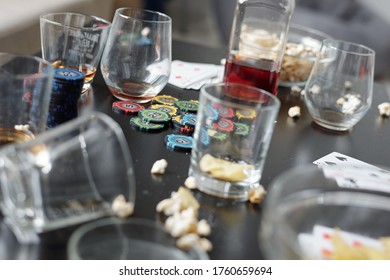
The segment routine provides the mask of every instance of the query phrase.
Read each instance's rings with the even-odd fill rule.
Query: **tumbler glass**
[[[0,53],[0,146],[11,143],[24,141],[34,139],[36,135],[44,131],[46,127],[50,99],[51,95],[53,76],[53,68],[49,63],[38,57],[30,56],[25,56],[8,53]]]
[[[375,51],[363,45],[338,40],[326,39],[323,42],[305,89],[305,101],[309,112],[315,123],[324,128],[337,131],[346,131],[351,129],[363,118],[371,106],[372,101],[374,77]]]
[[[228,82],[241,83],[263,89],[275,95],[277,94],[278,83],[282,60],[285,50],[288,29],[295,4],[295,0],[243,0],[237,2],[230,38],[228,57],[225,66],[224,81]]]
[[[121,200],[131,207],[134,203],[135,195],[135,182],[131,157],[124,135],[119,125],[107,115],[100,113],[95,113],[88,115],[84,115],[41,134],[33,140],[15,145],[9,145],[0,151],[0,175],[1,197],[0,206],[6,222],[14,233],[19,242],[27,244],[39,242],[39,234],[101,217],[115,214],[115,208],[112,202]]]
[[[197,188],[205,193],[224,198],[236,200],[248,200],[248,191],[259,186],[260,181],[275,123],[280,107],[280,102],[277,97],[263,90],[245,85],[239,84],[220,83],[204,86],[201,90],[196,125],[194,133],[194,144],[192,150],[189,175],[195,177]]]
[[[83,89],[83,93],[87,91],[91,86],[109,31],[111,23],[101,18],[94,16],[67,12],[62,13],[49,13],[40,16],[41,41],[42,57],[46,60],[52,63],[55,68],[66,68],[82,72],[85,76]]]
[[[171,26],[172,22],[170,17],[159,12],[132,8],[120,8],[116,10],[112,26],[102,58],[101,63],[101,71],[108,88],[115,97],[122,100],[130,100],[140,103],[144,103],[148,102],[164,88],[168,81],[171,69]]]

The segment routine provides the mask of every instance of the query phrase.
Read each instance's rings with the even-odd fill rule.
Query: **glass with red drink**
[[[243,0],[237,2],[231,34],[229,46],[229,51],[225,67],[224,82],[231,82],[244,84],[260,88],[276,95],[281,64],[284,53],[288,30],[295,3],[295,0]]]

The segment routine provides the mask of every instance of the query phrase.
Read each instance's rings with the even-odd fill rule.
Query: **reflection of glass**
[[[228,58],[225,67],[224,81],[228,82],[241,83],[263,89],[275,95],[277,90],[280,67],[285,48],[287,33],[294,5],[294,0],[245,0],[237,2],[230,41]]]
[[[372,100],[374,72],[375,52],[365,46],[348,42],[326,39],[323,42],[305,89],[305,102],[312,117],[317,124],[328,129],[340,131],[345,131],[350,129],[361,120],[370,108]]]
[[[10,143],[17,142],[23,142],[29,140],[34,139],[36,135],[44,131],[46,127],[53,75],[53,69],[47,62],[38,57],[17,55],[6,53],[0,53],[0,146]]]
[[[161,91],[168,81],[171,67],[171,18],[161,13],[147,10],[127,8],[121,8],[116,11],[108,40],[101,61],[101,70],[105,81],[109,89],[114,96],[123,100],[130,100],[141,103],[148,102]]]
[[[85,77],[83,92],[87,91],[90,87],[96,72],[96,69],[102,53],[110,27],[111,23],[103,19],[93,16],[71,13],[51,13],[40,16],[42,55],[44,59],[52,63],[55,68],[69,68],[83,73]]]
[[[38,241],[38,234],[52,230],[113,214],[112,205],[113,200],[122,194],[129,203],[134,204],[135,189],[131,157],[122,131],[118,124],[103,113],[82,116],[44,133],[33,140],[16,145],[11,145],[1,150],[0,157],[1,168],[0,173],[1,199],[0,204],[3,215],[20,243],[34,243]]]

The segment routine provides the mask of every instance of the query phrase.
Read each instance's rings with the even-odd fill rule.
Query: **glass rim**
[[[79,30],[91,30],[89,31],[103,30],[111,26],[111,22],[107,20],[97,16],[80,13],[72,12],[52,12],[48,13],[42,14],[39,17],[41,21],[44,21],[58,26],[65,27],[70,29]],[[79,27],[75,26],[67,25],[61,22],[48,18],[50,16],[56,16],[58,15],[71,15],[73,18],[74,16],[81,17],[86,17],[94,20],[97,22],[106,24],[105,26],[89,27]]]
[[[132,19],[144,22],[166,23],[170,24],[172,21],[171,17],[164,13],[157,11],[147,9],[128,7],[121,7],[116,10],[115,13],[125,19]],[[123,13],[125,11],[129,11],[136,12],[142,14],[158,15],[160,19],[155,20],[145,19],[134,16],[127,15]]]
[[[22,73],[24,74],[19,73],[5,72],[0,71],[0,76],[7,76],[12,77],[15,79],[24,79],[28,78],[31,79],[35,77],[35,79],[39,79],[46,78],[52,76],[54,72],[54,68],[50,62],[40,57],[32,55],[28,55],[6,52],[0,52],[0,63],[5,59],[10,62],[14,59],[22,59],[27,62],[32,62],[36,64],[37,71],[29,73]],[[0,68],[2,68],[2,65],[0,65]],[[28,70],[28,67],[24,68]],[[42,69],[39,67],[44,67]]]
[[[375,51],[371,48],[367,46],[362,44],[349,41],[344,41],[344,40],[328,38],[329,39],[324,39],[322,43],[321,49],[324,47],[330,48],[343,53],[369,57],[374,56],[375,56]],[[360,52],[356,50],[348,50],[345,48],[349,46],[352,46],[358,49],[362,51]]]
[[[247,104],[236,104],[230,101],[226,100],[221,100],[217,97],[207,92],[207,89],[213,87],[226,87],[224,86],[242,88],[248,89],[252,91],[256,91],[261,93],[265,95],[272,100],[272,103],[265,107],[261,108],[267,110],[271,110],[274,108],[280,108],[281,104],[281,102],[278,97],[263,89],[257,88],[256,87],[238,83],[230,82],[220,82],[218,83],[206,84],[200,89],[201,95],[207,96],[207,98],[212,100],[216,102],[229,104],[233,106],[237,106],[248,107],[250,106]],[[251,100],[247,102],[255,103],[255,100]]]

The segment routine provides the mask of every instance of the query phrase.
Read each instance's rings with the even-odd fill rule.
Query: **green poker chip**
[[[139,111],[138,116],[145,122],[155,123],[162,124],[168,124],[171,120],[171,116],[167,113],[160,110],[154,109],[146,109]]]
[[[174,102],[174,104],[177,108],[178,107],[181,112],[188,113],[197,113],[199,106],[199,102],[194,100],[187,101],[181,100]]]
[[[165,126],[162,124],[151,123],[149,122],[144,121],[139,117],[134,117],[130,119],[130,125],[135,128],[141,131],[146,132],[158,132],[164,130]]]
[[[247,124],[235,122],[234,125],[234,130],[233,134],[238,136],[242,136],[244,137],[249,135],[250,129],[249,125]]]
[[[178,108],[171,105],[155,104],[154,104],[150,106],[150,109],[154,109],[162,111],[167,113],[171,116],[176,116],[178,113]]]

